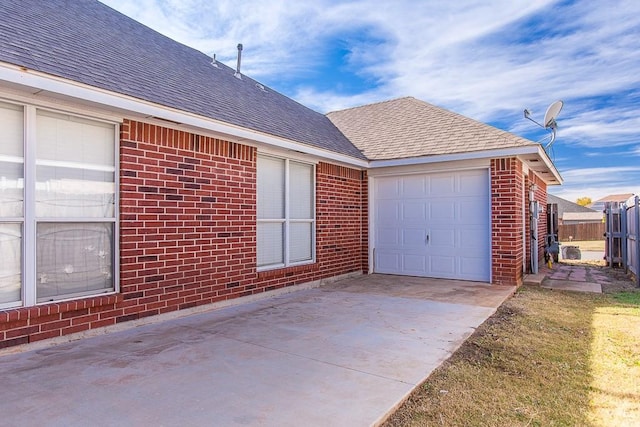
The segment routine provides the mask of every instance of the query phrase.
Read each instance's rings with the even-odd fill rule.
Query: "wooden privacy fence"
[[[606,234],[605,256],[609,265],[619,264],[624,267],[626,272],[630,271],[635,275],[636,285],[640,287],[640,196],[635,196],[632,202],[628,201],[629,206],[612,202],[605,204]]]
[[[570,240],[577,241],[583,241],[604,240],[605,224],[601,222],[598,223],[563,224],[558,226],[558,239],[562,242],[569,242]]]

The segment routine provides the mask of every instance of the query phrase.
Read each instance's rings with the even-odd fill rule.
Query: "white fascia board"
[[[534,154],[538,153],[537,147],[533,146],[525,146],[509,148],[482,151],[478,151],[459,153],[416,157],[399,159],[379,160],[374,160],[370,162],[370,169],[393,166],[401,166],[432,163],[454,161],[504,157],[517,156],[527,154]]]
[[[144,117],[153,117],[229,136],[232,142],[255,142],[277,147],[287,150],[296,151],[360,168],[368,168],[369,161],[318,148],[218,121],[194,114],[156,104],[128,96],[93,87],[43,73],[4,63],[0,63],[0,81],[4,81],[35,90],[32,95],[42,91],[104,106],[123,113],[131,113]]]
[[[533,145],[526,146],[469,152],[418,157],[398,159],[380,160],[372,160],[369,164],[370,169],[384,168],[395,166],[405,166],[467,160],[499,158],[529,155],[533,154],[540,158],[558,181],[562,184],[562,178],[542,147],[539,144]]]

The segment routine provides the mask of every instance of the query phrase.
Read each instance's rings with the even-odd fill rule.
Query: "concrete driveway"
[[[0,357],[0,412],[3,425],[94,426],[242,426],[366,426],[378,423],[465,340],[515,289],[468,282],[376,275],[346,279],[320,288],[303,290],[258,301],[49,347]]]

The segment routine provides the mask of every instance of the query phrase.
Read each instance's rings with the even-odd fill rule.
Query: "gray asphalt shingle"
[[[172,40],[95,0],[0,0],[0,61],[67,79],[253,130],[357,158],[364,159],[362,154],[333,124],[327,117],[300,104],[268,87],[265,92],[255,85],[259,83],[245,75],[242,80],[234,77],[234,69],[220,63],[218,68],[211,65],[211,58],[196,50]]]
[[[342,132],[371,160],[383,160],[463,153],[536,145],[534,142],[469,118],[411,97],[406,97],[329,113],[328,116]]]

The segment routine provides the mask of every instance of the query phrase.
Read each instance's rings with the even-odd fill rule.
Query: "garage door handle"
[[[426,243],[429,244],[429,241],[430,237],[428,233],[426,236]]]

